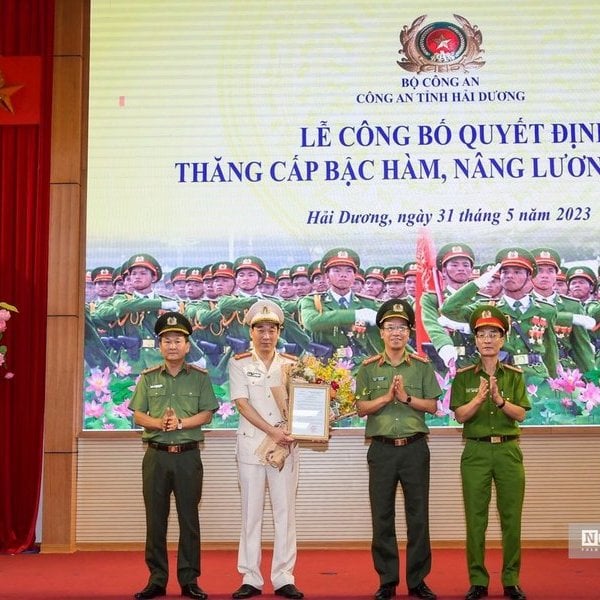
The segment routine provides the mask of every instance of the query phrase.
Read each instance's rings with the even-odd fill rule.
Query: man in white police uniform
[[[294,599],[303,598],[303,593],[296,588],[293,572],[297,551],[296,544],[295,505],[298,480],[298,449],[285,424],[287,396],[284,392],[286,366],[293,364],[295,357],[279,353],[275,350],[284,320],[283,310],[270,300],[259,300],[248,309],[244,321],[250,328],[251,351],[236,355],[229,365],[230,397],[236,404],[240,417],[236,449],[241,493],[242,517],[237,569],[243,576],[242,585],[231,595],[235,600],[261,595],[264,581],[260,571],[262,521],[265,498],[265,489],[268,484],[274,520],[274,539],[271,580],[276,595]],[[270,457],[277,453],[282,460],[277,463],[265,458],[264,445],[271,445]]]

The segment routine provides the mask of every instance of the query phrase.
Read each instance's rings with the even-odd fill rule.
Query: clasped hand
[[[163,431],[173,431],[177,429],[178,422],[178,418],[173,408],[168,408],[165,412],[162,418],[161,423],[161,427]]]
[[[497,405],[502,404],[503,400],[501,395],[497,384],[497,380],[495,376],[490,376],[489,381],[484,377],[480,377],[480,383],[478,391],[478,394],[480,402],[478,403],[483,403],[489,392],[493,401]]]
[[[406,398],[409,395],[405,392],[403,378],[400,374],[393,377],[388,393],[389,397],[389,402],[396,400],[400,402],[405,402]]]

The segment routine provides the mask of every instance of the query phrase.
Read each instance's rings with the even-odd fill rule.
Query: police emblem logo
[[[463,252],[463,248],[460,246],[453,246],[451,250],[452,253],[458,253]]]
[[[200,274],[200,271],[198,269],[194,269],[191,271],[191,275],[195,275],[196,276]]]
[[[492,315],[491,311],[487,310],[483,311],[482,310],[481,316],[482,318],[487,319],[491,318],[492,316]]]
[[[540,253],[540,257],[546,259],[550,259],[551,257],[550,252],[546,251],[541,251]]]
[[[512,259],[518,258],[519,256],[519,255],[518,251],[512,250],[507,253],[507,258]]]
[[[144,255],[139,255],[135,257],[134,262],[141,262],[146,260]]]
[[[348,252],[344,251],[340,251],[337,253],[337,257],[340,258],[348,258]]]
[[[173,316],[169,316],[167,319],[167,325],[169,326],[173,326],[177,325],[177,318]]]
[[[242,264],[246,265],[251,264],[252,264],[252,260],[249,258],[245,258],[242,260]]]
[[[400,67],[411,72],[442,72],[461,71],[466,72],[473,69],[481,68],[485,63],[481,58],[481,51],[482,34],[478,27],[471,25],[469,21],[460,15],[453,14],[458,24],[447,22],[435,22],[421,27],[426,18],[425,14],[414,20],[409,28],[406,24],[399,35],[402,48],[399,52],[407,57],[397,62]]]
[[[393,307],[393,311],[396,312],[403,313],[404,311],[404,307],[400,304],[394,304]]]

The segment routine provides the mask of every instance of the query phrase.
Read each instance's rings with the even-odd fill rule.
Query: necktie
[[[514,304],[513,306],[515,311],[521,312],[522,314],[523,310],[523,305],[518,299]]]
[[[346,298],[344,297],[340,297],[339,302],[340,307],[344,309],[347,309],[348,307],[348,302]]]

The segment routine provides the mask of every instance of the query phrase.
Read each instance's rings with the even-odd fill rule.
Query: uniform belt
[[[519,438],[519,435],[507,435],[503,436],[496,436],[474,437],[470,437],[465,439],[472,441],[492,443],[493,444],[498,443],[502,443],[507,441],[511,441]]]
[[[393,438],[382,436],[373,436],[372,439],[381,443],[396,446],[404,446],[413,443],[426,436],[427,434],[423,432],[419,432],[409,437],[401,438]]]
[[[180,444],[164,444],[156,442],[150,441],[148,443],[148,447],[158,450],[177,454],[191,450],[198,449],[199,445],[198,442],[191,442]]]

